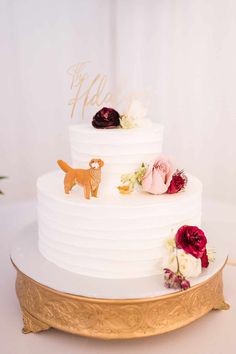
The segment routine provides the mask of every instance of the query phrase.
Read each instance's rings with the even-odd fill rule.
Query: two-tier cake
[[[165,239],[175,232],[183,225],[191,225],[200,226],[201,220],[201,204],[202,184],[198,179],[188,174],[188,183],[181,192],[172,194],[165,193],[157,195],[140,190],[127,195],[120,194],[117,188],[120,183],[121,176],[126,173],[137,170],[142,162],[149,165],[162,153],[163,125],[153,123],[145,126],[133,125],[130,130],[119,127],[112,129],[96,129],[90,122],[69,126],[69,133],[72,158],[71,167],[88,169],[90,159],[103,159],[102,176],[97,198],[84,199],[83,188],[76,186],[66,195],[63,188],[64,173],[60,170],[46,174],[40,177],[37,182],[38,200],[39,250],[44,257],[58,266],[72,272],[94,277],[116,279],[144,277],[160,273],[162,269],[162,262],[165,251]]]
[[[37,183],[38,193],[38,238],[30,231],[16,245],[10,256],[17,271],[16,290],[22,311],[24,324],[23,333],[38,332],[50,327],[85,336],[108,339],[145,337],[171,331],[193,322],[213,309],[228,309],[229,305],[225,303],[223,294],[222,271],[227,257],[219,251],[215,259],[215,250],[208,247],[206,235],[201,228],[201,200],[202,186],[199,180],[176,167],[170,159],[162,154],[163,126],[148,121],[140,104],[134,103],[127,113],[121,115],[114,109],[105,107],[98,111],[90,122],[69,126],[72,161],[58,160],[59,170],[40,176]]]
[[[163,126],[148,121],[140,104],[135,103],[127,113],[121,115],[114,109],[105,107],[98,111],[90,122],[70,126],[69,131],[72,161],[58,160],[59,170],[40,176],[37,182],[38,196],[38,220],[39,238],[30,231],[16,244],[11,254],[12,261],[17,270],[16,291],[22,311],[24,324],[23,333],[36,332],[52,328],[84,336],[107,339],[137,338],[160,334],[174,330],[190,323],[214,309],[228,309],[229,305],[225,303],[223,293],[222,272],[227,257],[221,250],[215,258],[215,249],[209,248],[204,231],[199,227],[201,222],[201,202],[202,186],[199,180],[176,167],[170,159],[162,154]]]

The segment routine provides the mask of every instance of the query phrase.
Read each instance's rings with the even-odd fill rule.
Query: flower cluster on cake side
[[[171,288],[185,290],[190,287],[190,283],[189,278],[199,277],[203,269],[208,267],[210,262],[214,262],[214,250],[207,247],[207,239],[203,231],[196,226],[183,225],[185,226],[180,227],[174,236],[172,236],[166,240],[166,245],[167,253],[163,260],[163,268],[165,284],[166,288]]]
[[[141,164],[140,168],[133,173],[125,174],[121,176],[121,181],[122,185],[117,187],[121,194],[129,194],[134,190],[136,186],[141,187],[142,190],[149,193],[157,195],[166,193],[169,194],[174,194],[179,192],[185,188],[187,184],[188,179],[183,170],[179,170],[174,168],[173,164],[167,159],[160,156],[152,163],[148,165],[144,163]]]

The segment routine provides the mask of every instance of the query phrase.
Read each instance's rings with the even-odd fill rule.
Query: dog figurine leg
[[[97,198],[98,190],[99,187],[98,186],[93,190],[92,191],[92,196]]]
[[[90,199],[90,186],[86,184],[84,187],[84,195],[86,199]]]
[[[66,194],[70,194],[69,193],[71,190],[74,184],[71,179],[69,175],[68,174],[65,176],[64,183],[64,190]]]

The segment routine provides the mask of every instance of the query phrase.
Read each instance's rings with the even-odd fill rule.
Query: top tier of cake
[[[93,158],[101,158],[105,164],[102,170],[102,180],[100,188],[100,196],[104,195],[117,193],[117,187],[120,183],[121,174],[132,172],[139,167],[142,162],[148,163],[155,159],[162,151],[163,129],[162,125],[153,123],[151,127],[145,128],[123,129],[96,129],[88,124],[83,124],[71,125],[69,128],[70,143],[72,158],[72,166],[78,168],[88,168],[89,161]]]

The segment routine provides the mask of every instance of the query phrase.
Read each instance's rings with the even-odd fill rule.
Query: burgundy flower
[[[174,272],[167,268],[164,269],[164,274],[165,286],[168,288],[178,289],[187,290],[190,286],[190,282],[187,280],[181,275]]]
[[[92,124],[95,128],[102,129],[115,128],[119,126],[120,125],[120,121],[119,117],[120,117],[119,113],[115,110],[111,108],[109,108],[103,107],[102,109],[97,112],[93,118],[92,123]]]
[[[196,258],[202,258],[206,249],[206,246],[207,240],[203,231],[197,227],[195,226],[189,226],[185,225],[181,227],[180,227],[176,234],[176,239],[175,237],[177,247],[184,250],[186,253],[190,254]]]
[[[173,175],[169,186],[167,192],[169,194],[173,194],[178,192],[185,188],[185,187],[187,183],[187,177],[184,173],[183,170],[179,171],[180,170],[176,170],[176,171]]]
[[[183,278],[183,280],[182,280],[180,285],[182,290],[188,290],[186,289],[190,288],[190,283],[187,279]]]
[[[180,288],[180,284],[181,280],[179,276],[175,273],[169,269],[167,268],[164,269],[164,274],[165,286],[168,288],[172,288],[176,289]]]
[[[207,251],[205,250],[201,258],[201,264],[203,268],[207,268],[209,264],[208,255],[207,256]]]

